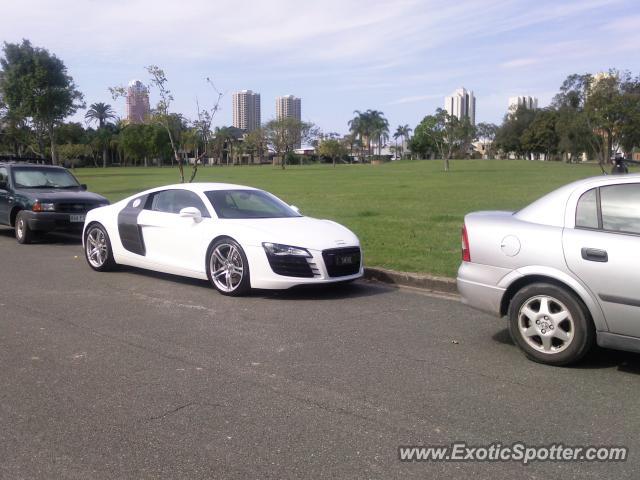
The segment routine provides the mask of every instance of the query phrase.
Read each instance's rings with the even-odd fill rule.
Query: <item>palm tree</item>
[[[85,119],[88,123],[97,122],[99,131],[103,129],[109,121],[118,118],[110,105],[102,102],[99,102],[91,104],[85,115]],[[107,162],[108,142],[104,142],[103,147],[103,168],[106,168]]]
[[[396,131],[393,136],[396,141],[396,152],[398,148],[397,139],[402,137],[401,158],[403,158],[404,154],[404,145],[412,130],[408,124],[401,125],[397,127]]]
[[[382,144],[388,140],[389,130],[389,125],[388,121],[384,116],[383,112],[375,110],[368,110],[367,113],[370,119],[371,125],[371,133],[377,138],[378,154],[380,157],[381,153]]]

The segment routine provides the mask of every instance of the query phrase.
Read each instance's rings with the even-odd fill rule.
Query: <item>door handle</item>
[[[599,249],[593,248],[587,248],[585,247],[581,249],[582,258],[588,261],[600,262],[605,263],[603,262],[608,262],[608,254],[606,250]]]

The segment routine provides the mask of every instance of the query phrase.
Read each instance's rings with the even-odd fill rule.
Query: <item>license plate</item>
[[[336,256],[336,265],[341,266],[354,264],[355,258],[351,255],[345,255],[343,256]]]
[[[75,223],[80,223],[85,221],[86,215],[70,215],[70,222]]]

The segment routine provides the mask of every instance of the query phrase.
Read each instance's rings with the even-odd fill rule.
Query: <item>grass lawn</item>
[[[196,181],[230,182],[266,189],[291,204],[297,205],[305,215],[332,219],[346,225],[358,235],[363,245],[366,264],[404,271],[428,273],[453,277],[460,260],[460,245],[459,232],[465,213],[476,210],[513,210],[521,208],[542,195],[572,180],[600,174],[597,165],[571,165],[556,163],[517,161],[463,160],[452,162],[452,171],[442,172],[442,161],[405,161],[376,165],[340,165],[334,168],[329,165],[292,166],[285,170],[268,166],[201,167]],[[106,169],[80,169],[76,171],[78,178],[93,191],[103,194],[113,202],[141,190],[177,182],[177,168],[110,168]]]

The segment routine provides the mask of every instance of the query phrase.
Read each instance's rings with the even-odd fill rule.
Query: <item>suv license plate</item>
[[[70,215],[70,222],[75,223],[85,222],[86,215]]]

